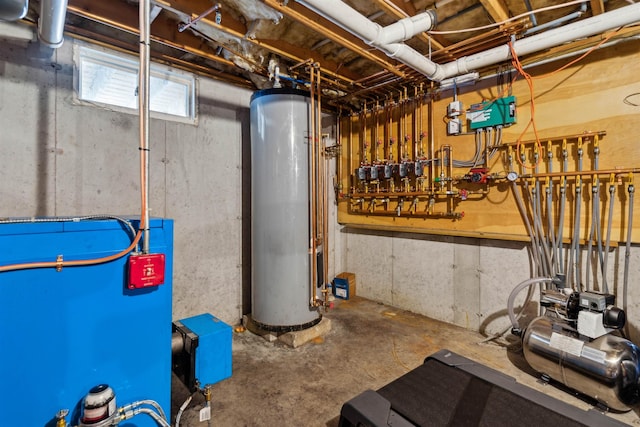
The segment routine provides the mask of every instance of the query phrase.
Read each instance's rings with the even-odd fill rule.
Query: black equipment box
[[[424,364],[376,391],[368,390],[344,404],[341,411],[339,427],[412,427],[416,426],[431,427],[455,426],[468,427],[484,426],[488,427],[511,426],[528,427],[551,426],[573,427],[584,426],[602,427],[627,426],[622,422],[606,416],[594,409],[585,411],[518,383],[511,377],[447,350],[442,350],[426,358]]]

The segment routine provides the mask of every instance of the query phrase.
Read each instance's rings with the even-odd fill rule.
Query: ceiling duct
[[[428,78],[437,82],[505,61],[511,58],[509,46],[504,45],[441,65],[431,61],[419,52],[401,42],[421,32],[429,31],[435,24],[435,13],[428,11],[402,20],[383,28],[340,0],[298,0],[303,4],[369,44],[378,48],[390,56],[407,65]],[[515,41],[513,45],[515,51],[519,56],[533,53],[640,21],[640,2],[595,16],[532,36]]]
[[[67,0],[41,0],[40,16],[38,23],[38,34],[40,42],[52,48],[58,48],[62,46],[64,39],[63,34],[67,8]]]
[[[14,21],[22,19],[26,14],[28,10],[28,0],[0,0],[0,21]]]

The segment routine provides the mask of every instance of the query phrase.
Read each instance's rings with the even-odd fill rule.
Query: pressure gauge
[[[516,181],[518,178],[518,174],[516,172],[512,171],[507,174],[507,179],[512,182]]]

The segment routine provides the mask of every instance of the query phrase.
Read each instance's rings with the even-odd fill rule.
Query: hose
[[[133,411],[133,416],[140,414],[145,414],[150,416],[159,426],[164,427],[171,427],[169,423],[154,411],[148,408],[138,408]]]
[[[520,212],[522,216],[528,233],[532,244],[532,255],[534,259],[534,267],[537,268],[538,267],[539,259],[538,257],[539,253],[535,247],[536,245],[533,233],[527,212],[525,209],[523,201],[521,196],[517,189],[517,185],[514,180],[512,183],[512,188],[517,205]]]
[[[540,283],[551,283],[552,279],[548,277],[535,277],[526,280],[518,284],[512,291],[509,296],[508,301],[508,314],[513,327],[514,334],[518,335],[521,331],[519,326],[518,319],[514,312],[514,304],[516,296],[524,289],[530,286]],[[524,311],[525,306],[523,306]]]
[[[600,205],[599,184],[599,180],[596,179],[597,184],[594,203],[594,212],[595,216],[594,223],[596,224],[595,229],[595,235],[597,244],[599,265],[602,272],[602,288],[605,294],[609,292],[607,283],[606,278],[606,273],[604,270],[604,255],[602,243],[602,231],[600,225],[601,221],[600,214]],[[596,278],[597,276],[597,268],[596,270]]]
[[[190,403],[195,393],[189,396],[181,406],[176,416],[175,427],[179,427],[180,421],[181,418],[183,413]]]
[[[568,286],[577,291],[580,291],[579,276],[578,278],[579,270],[579,242],[580,220],[582,199],[581,194],[581,182],[576,184],[575,194],[576,192],[576,209],[574,229],[569,256],[567,280],[568,278]],[[576,259],[574,263],[574,255]]]
[[[596,187],[592,185],[592,218],[591,225],[588,237],[587,253],[586,260],[586,267],[585,290],[590,292],[590,277],[591,261],[593,245],[593,236],[595,227],[596,219],[596,214],[597,206],[595,201]]]
[[[625,257],[623,287],[623,310],[627,313],[628,301],[628,286],[629,272],[630,252],[632,231],[633,213],[634,194],[635,190],[633,184],[628,185],[629,200],[628,223],[627,230],[627,234],[625,250]],[[629,336],[628,323],[625,326],[626,335]]]
[[[563,184],[560,188],[560,217],[558,229],[557,246],[558,253],[557,264],[557,269],[560,274],[562,274],[565,272],[563,256],[564,245],[563,242],[563,235],[564,221],[566,201],[566,178],[564,177],[562,178]]]
[[[547,199],[547,220],[548,236],[549,244],[551,247],[551,270],[552,274],[557,274],[557,257],[555,231],[554,225],[553,206],[553,182],[551,179],[546,189]]]
[[[131,406],[136,407],[143,405],[147,405],[151,406],[156,409],[156,410],[161,417],[166,420],[167,418],[163,409],[162,408],[156,401],[146,399],[148,400],[143,400],[135,402]]]
[[[604,259],[603,270],[603,281],[605,288],[608,288],[607,283],[607,279],[608,261],[609,255],[611,234],[613,214],[615,187],[612,183],[609,187],[609,209],[607,225],[607,234],[606,238]]]
[[[482,344],[487,342],[492,341],[500,337],[513,328],[511,327],[507,327],[501,331],[492,335],[480,341],[479,344]],[[525,299],[522,306],[525,307],[530,303],[533,298],[534,292],[533,287],[529,287],[529,290]],[[524,313],[524,308],[515,316],[517,322],[521,318]]]

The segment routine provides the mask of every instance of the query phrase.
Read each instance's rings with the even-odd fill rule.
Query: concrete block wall
[[[73,41],[69,39],[51,57],[42,55],[35,45],[5,42],[0,49],[0,140],[0,192],[3,202],[0,208],[0,217],[104,214],[139,215],[138,116],[94,106],[80,105],[73,99]],[[200,77],[198,95],[198,125],[152,119],[150,125],[150,207],[152,216],[166,217],[175,219],[175,247],[173,316],[177,319],[209,311],[231,325],[237,323],[242,315],[243,210],[242,173],[243,144],[248,144],[248,109],[251,92]]]

